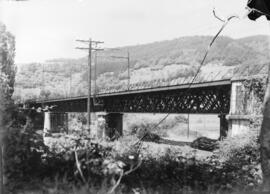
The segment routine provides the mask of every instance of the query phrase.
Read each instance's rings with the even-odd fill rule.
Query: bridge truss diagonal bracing
[[[230,85],[226,86],[222,86],[199,88],[194,88],[188,91],[182,90],[174,90],[154,92],[145,93],[129,94],[118,96],[106,97],[102,99],[104,106],[104,111],[109,112],[116,112],[145,113],[143,112],[152,113],[193,113],[210,114],[229,113],[230,97]]]
[[[205,85],[188,89],[179,87],[171,88],[157,88],[149,90],[141,90],[107,94],[100,94],[95,97],[95,103],[93,103],[93,97],[91,97],[91,103],[93,108],[92,112],[96,112],[127,113],[174,113],[207,114],[228,114],[230,107],[231,84],[226,82],[220,84]],[[53,112],[87,112],[87,96],[83,97],[47,100],[37,102],[33,102],[33,106],[55,106]]]

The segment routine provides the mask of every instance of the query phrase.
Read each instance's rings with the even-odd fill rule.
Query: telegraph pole
[[[129,51],[127,51],[127,55],[128,65],[128,91],[130,88],[130,55]]]
[[[91,108],[92,110],[91,103],[91,86],[92,70],[91,66],[92,62],[92,51],[104,50],[102,49],[98,49],[97,46],[99,44],[105,43],[100,41],[95,41],[90,38],[89,40],[76,40],[76,41],[89,44],[88,45],[88,48],[82,47],[76,47],[76,49],[87,50],[88,50],[88,90],[87,107],[87,128],[90,132],[91,118]],[[95,47],[93,47],[93,42],[95,45]]]
[[[70,74],[69,87],[69,96],[71,97],[72,81],[72,69],[70,69]]]
[[[127,61],[128,65],[127,63],[128,69],[128,91],[130,88],[130,54],[128,50],[127,52],[127,56],[126,57],[124,56],[110,56],[113,58],[123,59],[127,59]]]
[[[97,92],[97,67],[98,59],[97,50],[95,53],[95,58],[94,73],[95,77],[94,78],[94,89],[95,87],[94,92],[94,98]],[[95,101],[94,102],[95,104]]]
[[[44,62],[42,65],[42,90],[44,90]]]

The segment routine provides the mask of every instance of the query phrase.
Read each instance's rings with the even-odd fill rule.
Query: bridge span
[[[91,96],[92,112],[126,113],[189,113],[212,114],[229,114],[230,104],[231,82],[230,80],[221,80],[219,81],[202,83],[198,83],[191,85],[187,84],[175,86],[159,87],[146,89],[123,91],[119,92],[98,94],[95,96]],[[56,99],[40,100],[35,102],[31,102],[31,106],[39,107],[50,106],[55,106],[53,110],[55,112],[87,112],[87,96],[78,96],[80,97],[60,98]]]
[[[229,78],[218,80],[201,82],[197,82],[191,85],[189,83],[169,86],[131,90],[107,93],[101,93],[91,97],[92,108],[91,112],[103,112],[107,134],[114,128],[122,135],[123,117],[123,113],[161,113],[196,114],[216,114],[220,119],[220,135],[224,136],[228,135],[233,136],[247,131],[250,120],[251,111],[250,106],[252,99],[252,94],[248,97],[243,84],[243,80],[239,80]],[[28,104],[34,108],[50,106],[54,106],[51,112],[45,112],[44,123],[44,130],[47,131],[58,126],[67,126],[67,113],[72,112],[87,112],[87,96],[81,96],[77,97],[63,98],[32,101]]]

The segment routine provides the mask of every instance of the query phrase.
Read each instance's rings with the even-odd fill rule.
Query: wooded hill
[[[180,78],[193,76],[201,61],[209,43],[213,37],[207,36],[193,36],[191,37],[183,37],[176,39],[126,47],[119,47],[118,50],[109,50],[98,53],[97,64],[97,78],[98,91],[104,92],[111,90],[110,88],[115,88],[118,90],[125,90],[127,87],[127,60],[111,58],[111,56],[127,56],[127,51],[130,51],[131,80],[131,84],[136,84],[140,83],[149,87],[153,84],[153,80],[155,80],[154,86],[156,86],[165,82],[174,83],[173,81]],[[16,87],[14,97],[17,100],[22,100],[40,97],[53,98],[57,97],[85,95],[87,91],[87,57],[76,59],[53,59],[43,63],[19,64],[16,79]],[[235,71],[234,67],[245,69],[247,67],[257,66],[268,63],[270,59],[269,37],[261,35],[237,39],[222,36],[217,39],[210,51],[205,63],[206,71],[213,69],[213,68],[230,70]],[[258,73],[251,70],[251,74]]]

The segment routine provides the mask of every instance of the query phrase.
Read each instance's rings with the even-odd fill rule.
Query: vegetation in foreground
[[[259,161],[257,137],[253,134],[246,135],[241,137],[229,138],[219,143],[218,148],[213,153],[198,151],[187,146],[183,147],[143,142],[144,143],[135,144],[138,140],[136,136],[129,136],[123,137],[114,142],[102,141],[97,141],[93,139],[89,139],[87,134],[75,134],[60,138],[58,141],[50,141],[50,147],[44,145],[41,135],[36,133],[34,129],[30,126],[23,131],[20,123],[16,123],[9,130],[6,145],[5,153],[6,169],[6,188],[8,192],[13,193],[32,193],[127,193],[230,193],[236,191],[250,191],[258,189],[262,181]]]

